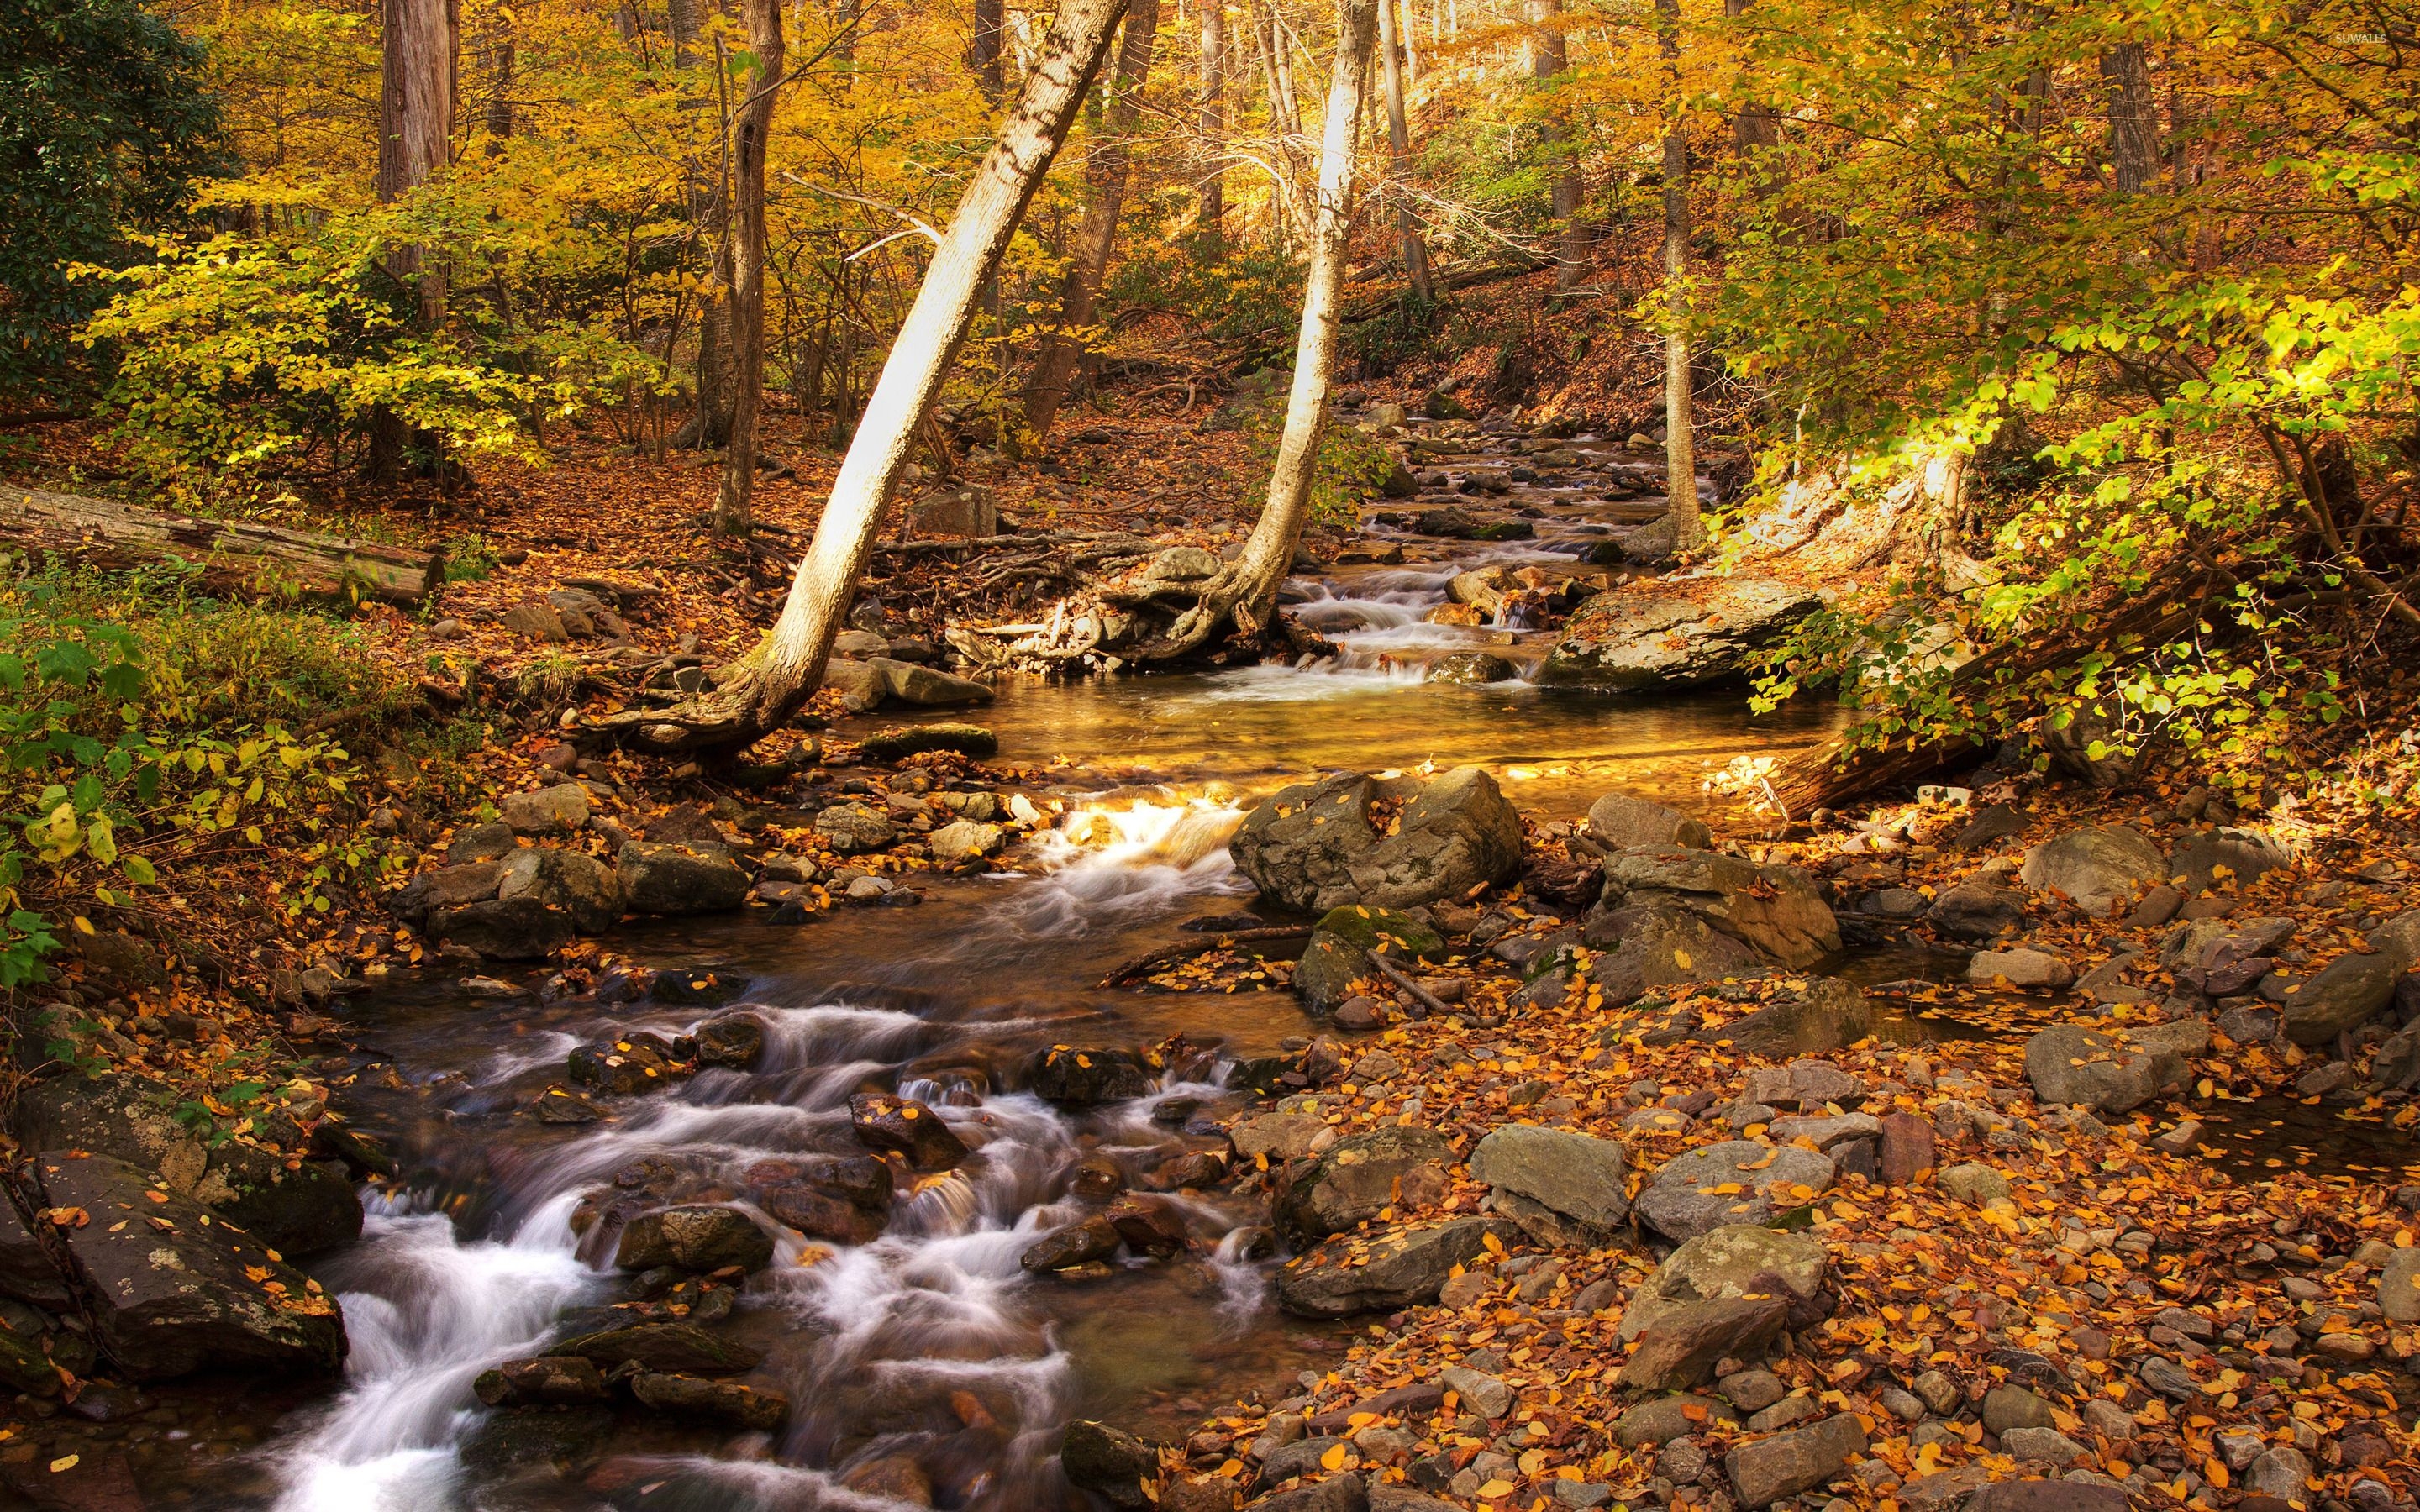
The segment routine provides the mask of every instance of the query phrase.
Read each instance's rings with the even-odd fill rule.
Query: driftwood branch
[[[1410,995],[1432,1013],[1442,1016],[1455,1011],[1451,1007],[1419,984],[1409,976],[1385,958],[1381,951],[1368,951],[1368,958],[1380,973],[1394,985]]]
[[[289,595],[343,602],[373,600],[406,606],[419,605],[439,591],[443,581],[443,553],[272,527],[256,522],[216,520],[102,499],[10,487],[0,489],[0,543],[19,551],[54,554],[82,564],[114,571],[179,560],[199,567],[201,587],[226,597],[269,598]]]
[[[1193,958],[1239,944],[1307,937],[1313,930],[1311,924],[1253,928],[1222,933],[1205,940],[1183,942],[1146,954],[1114,969],[1098,983],[1103,988],[1117,987]]]

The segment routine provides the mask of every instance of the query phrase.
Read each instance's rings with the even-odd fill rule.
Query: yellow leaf
[[[1346,1461],[1347,1448],[1343,1443],[1338,1443],[1330,1447],[1321,1458],[1322,1468],[1331,1471],[1337,1471],[1342,1469]]]
[[[1509,1494],[1515,1489],[1513,1483],[1498,1478],[1488,1481],[1481,1485],[1477,1493],[1481,1498],[1491,1498],[1499,1497]]]
[[[80,1456],[72,1453],[52,1460],[49,1465],[50,1472],[54,1473],[63,1473],[75,1467],[80,1461]]]

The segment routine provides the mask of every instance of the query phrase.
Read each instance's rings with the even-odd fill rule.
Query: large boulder
[[[582,784],[568,781],[539,790],[505,795],[498,804],[503,823],[520,835],[536,835],[577,831],[586,824],[590,810],[589,794]]]
[[[1587,835],[1602,848],[1616,851],[1646,847],[1677,846],[1701,850],[1711,844],[1711,831],[1704,823],[1665,804],[1613,792],[1597,798],[1587,813]]]
[[[866,664],[880,677],[882,687],[891,699],[914,706],[941,707],[991,702],[995,694],[987,685],[929,668],[888,657],[875,657]]]
[[[863,1154],[843,1156],[809,1154],[759,1161],[747,1169],[748,1195],[770,1218],[811,1238],[852,1244],[867,1243],[884,1231],[893,1205],[894,1182],[890,1165],[876,1156]]]
[[[1623,1365],[1621,1380],[1625,1388],[1636,1391],[1680,1390],[1702,1384],[1712,1379],[1717,1365],[1727,1358],[1755,1359],[1785,1328],[1789,1307],[1781,1297],[1771,1295],[1737,1296],[1679,1304],[1639,1335],[1639,1346]]]
[[[1668,584],[1623,586],[1592,596],[1575,610],[1538,675],[1539,686],[1622,692],[1698,686],[1743,676],[1755,655],[1779,640],[1792,626],[1822,605],[1812,590],[1763,579],[1727,579],[1708,581],[1695,596],[1683,597]]]
[[[1813,1300],[1828,1275],[1828,1257],[1821,1242],[1806,1234],[1785,1232],[1753,1224],[1720,1226],[1695,1236],[1677,1247],[1637,1289],[1624,1309],[1619,1333],[1622,1341],[1632,1340],[1688,1304],[1723,1298],[1754,1295],[1785,1295],[1801,1303]]]
[[[849,1103],[852,1127],[859,1139],[873,1150],[901,1153],[919,1170],[949,1169],[967,1157],[969,1150],[963,1142],[931,1108],[914,1100],[876,1092],[852,1095]]]
[[[1779,1059],[1824,1053],[1853,1044],[1871,1032],[1871,1004],[1862,990],[1843,979],[1816,976],[1767,1001],[1764,1006],[1725,1025],[1702,1030],[1693,1037],[1704,1041],[1725,1043],[1734,1052]]]
[[[1499,1126],[1479,1141],[1467,1162],[1470,1175],[1492,1187],[1496,1208],[1544,1242],[1604,1244],[1628,1218],[1628,1151],[1622,1144],[1574,1132],[1519,1124]]]
[[[2189,891],[2197,893],[2214,887],[2227,880],[2246,884],[2269,871],[2294,865],[2297,858],[2288,842],[2263,831],[2222,825],[2198,831],[2179,841],[2170,859],[2170,874],[2182,877]]]
[[[1619,1008],[1657,988],[1753,974],[1767,968],[1769,963],[1746,943],[1718,931],[1697,912],[1671,906],[1625,906],[1593,917],[1585,924],[1584,940],[1597,954],[1590,963],[1588,976],[1600,988],[1603,1004]]]
[[[252,1119],[257,1134],[280,1145],[278,1153],[232,1137],[223,1124],[206,1121],[196,1129],[174,1114],[182,1097],[165,1086],[131,1073],[111,1072],[97,1077],[65,1076],[36,1084],[20,1094],[11,1122],[22,1146],[37,1149],[77,1149],[117,1159],[151,1174],[169,1194],[199,1202],[280,1254],[301,1257],[337,1247],[358,1238],[365,1221],[359,1195],[348,1172],[334,1162],[304,1159],[288,1167],[287,1150],[303,1150],[310,1139],[274,1103],[262,1103]]]
[[[882,850],[896,841],[899,830],[883,811],[863,803],[850,802],[827,807],[816,818],[814,828],[818,839],[837,855],[849,856]]]
[[[1761,866],[1739,856],[1664,845],[1623,851],[1606,857],[1600,908],[1668,907],[1686,909],[1783,965],[1804,968],[1841,947],[1837,921],[1810,878],[1793,868]]]
[[[1428,1181],[1432,1200],[1444,1190],[1446,1173],[1454,1163],[1454,1150],[1448,1139],[1427,1129],[1396,1125],[1345,1136],[1316,1157],[1307,1170],[1290,1181],[1275,1205],[1275,1216],[1281,1230],[1298,1246],[1347,1231],[1400,1201],[1406,1180]]]
[[[1154,1504],[1159,1472],[1158,1448],[1128,1433],[1095,1421],[1078,1419],[1069,1424],[1063,1442],[1061,1466],[1070,1484],[1101,1497],[1117,1508],[1146,1508]]]
[[[1764,1223],[1781,1209],[1803,1206],[1834,1182],[1835,1163],[1818,1152],[1795,1147],[1773,1147],[1744,1139],[1699,1147],[1673,1158],[1658,1168],[1633,1205],[1642,1223],[1669,1238],[1683,1241],[1726,1226]]]
[[[598,933],[613,927],[621,918],[624,905],[621,885],[614,870],[587,854],[547,847],[520,848],[500,863],[502,873],[496,896],[502,901],[528,898],[563,916],[581,933]]]
[[[714,1204],[687,1204],[644,1213],[628,1221],[618,1238],[614,1264],[623,1271],[643,1272],[667,1266],[702,1273],[734,1266],[750,1273],[768,1263],[773,1254],[773,1241],[748,1215],[734,1208]]]
[[[1289,786],[1255,808],[1235,833],[1229,846],[1236,865],[1264,895],[1292,908],[1323,912],[1349,903],[1404,909],[1459,894],[1514,874],[1519,866],[1523,835],[1517,814],[1487,773],[1463,766],[1424,780],[1408,778],[1382,780],[1362,775],[1340,774],[1318,782]],[[1405,800],[1390,836],[1373,822],[1373,806],[1385,799]]]
[[[2182,1084],[2190,1070],[2185,1057],[2207,1045],[2207,1028],[2193,1020],[2132,1032],[2103,1031],[2072,1025],[2052,1026],[2037,1032],[2025,1042],[2025,1068],[2040,1103],[2079,1105],[2112,1114],[2125,1113]]]
[[[512,899],[490,899],[430,912],[425,928],[432,938],[467,949],[483,957],[497,960],[539,960],[568,945],[577,933],[569,915],[547,905],[539,897],[525,894]]]
[[[659,843],[632,841],[622,845],[616,859],[628,906],[634,914],[684,915],[737,909],[745,903],[750,885],[747,873],[737,866],[727,848],[719,845]]]
[[[2314,1046],[2333,1043],[2338,1036],[2367,1022],[2392,1003],[2402,970],[2396,957],[2384,955],[2350,955],[2339,957],[2313,976],[2290,987],[2283,996],[2283,1029],[2287,1038],[2298,1045]]]
[[[2019,874],[2028,887],[2061,893],[2089,917],[2104,917],[2119,903],[2131,904],[2143,888],[2167,880],[2168,867],[2156,845],[2139,832],[2126,825],[2088,826],[2053,838],[2025,851]]]
[[[415,929],[425,929],[431,915],[494,899],[504,875],[504,859],[492,857],[465,863],[452,864],[422,873],[388,900],[390,911]],[[507,856],[512,848],[509,829],[505,831]],[[504,825],[484,826],[504,831]]]
[[[1961,940],[1982,942],[1995,939],[2020,929],[2025,918],[2026,894],[1990,876],[1975,876],[1944,889],[1934,898],[1924,917],[1937,933]]]
[[[1392,1229],[1371,1239],[1331,1239],[1280,1267],[1275,1285],[1281,1308],[1302,1318],[1341,1318],[1370,1311],[1391,1310],[1433,1301],[1456,1266],[1466,1266],[1485,1252],[1490,1235],[1500,1243],[1519,1238],[1519,1230],[1501,1219],[1475,1217]]]
[[[1724,1461],[1743,1508],[1760,1508],[1828,1484],[1868,1449],[1868,1431],[1857,1413],[1843,1412],[1806,1427],[1750,1442],[1730,1451]]]
[[[273,1258],[261,1240],[218,1222],[199,1204],[161,1191],[142,1169],[108,1156],[52,1150],[34,1162],[54,1232],[81,1272],[100,1345],[130,1379],[139,1381],[166,1381],[206,1369],[256,1371],[283,1377],[331,1376],[340,1368],[348,1348],[338,1305],[300,1273]]]

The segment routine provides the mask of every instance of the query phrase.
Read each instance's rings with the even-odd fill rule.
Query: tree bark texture
[[[974,0],[972,14],[973,24],[968,57],[969,64],[987,100],[997,101],[1005,87],[1003,36],[1005,29],[1004,0]]]
[[[782,0],[745,0],[744,16],[754,63],[749,73],[749,93],[735,112],[732,131],[734,198],[729,248],[733,401],[731,432],[714,513],[717,533],[740,536],[750,531],[757,451],[756,437],[764,378],[767,153],[784,58]]]
[[[1568,292],[1576,283],[1589,255],[1589,235],[1579,214],[1585,191],[1574,154],[1569,125],[1558,106],[1545,131],[1546,145],[1558,161],[1552,184],[1552,212],[1559,226],[1557,285],[1559,292]],[[1533,81],[1542,85],[1564,72],[1568,66],[1567,49],[1559,20],[1562,8],[1560,0],[1528,0],[1528,16],[1530,25],[1530,63]]]
[[[830,651],[923,417],[939,393],[980,297],[1067,131],[1107,49],[1109,35],[1125,11],[1126,0],[1069,0],[1063,5],[1001,132],[963,193],[865,409],[776,625],[746,658],[719,671],[714,692],[693,704],[615,717],[607,733],[637,748],[663,753],[737,751],[780,727],[820,683]]]
[[[1408,287],[1413,299],[1423,306],[1434,302],[1435,293],[1431,265],[1420,232],[1420,221],[1400,185],[1409,177],[1411,161],[1404,94],[1404,72],[1395,16],[1396,0],[1377,0],[1377,37],[1382,62],[1392,174],[1398,181],[1397,197],[1398,226]]]
[[[1202,0],[1200,10],[1199,54],[1200,89],[1197,109],[1197,129],[1204,146],[1197,220],[1201,255],[1212,262],[1223,256],[1225,208],[1223,167],[1220,156],[1225,131],[1223,99],[1228,44],[1223,0]]]
[[[13,551],[52,554],[96,569],[121,570],[178,559],[200,568],[199,586],[212,594],[256,599],[296,596],[339,603],[374,600],[412,608],[426,601],[443,585],[443,553],[276,528],[251,522],[209,519],[101,499],[11,487],[0,488],[0,539]]]
[[[1026,423],[1037,444],[1046,437],[1063,404],[1096,314],[1098,294],[1106,276],[1129,174],[1129,140],[1139,122],[1141,91],[1152,68],[1159,0],[1130,0],[1098,141],[1087,162],[1087,199],[1062,285],[1060,317],[1040,346],[1025,393]]]
[[[1663,142],[1664,268],[1667,281],[1666,398],[1668,502],[1677,548],[1686,552],[1703,542],[1703,531],[1696,487],[1693,423],[1694,375],[1687,324],[1689,310],[1686,285],[1690,226],[1688,186],[1690,161],[1684,124],[1677,116]],[[1680,22],[1678,0],[1656,0],[1655,12],[1660,49],[1677,97]]]
[[[2141,193],[2152,185],[2159,167],[2157,108],[2149,80],[2144,47],[2138,42],[2126,42],[2103,52],[2099,64],[2106,85],[2111,162],[2116,192],[2123,196]]]

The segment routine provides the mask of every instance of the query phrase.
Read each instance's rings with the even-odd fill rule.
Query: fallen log
[[[1100,988],[1113,988],[1200,956],[1242,944],[1307,937],[1313,932],[1311,924],[1247,928],[1221,933],[1207,940],[1185,942],[1157,949],[1117,967],[1100,980]]]
[[[120,501],[38,490],[0,487],[0,545],[29,553],[48,553],[85,565],[116,571],[179,560],[200,568],[199,585],[213,594],[252,598],[299,597],[344,602],[375,601],[414,607],[437,593],[445,579],[442,552],[324,535],[246,521],[216,520]]]

